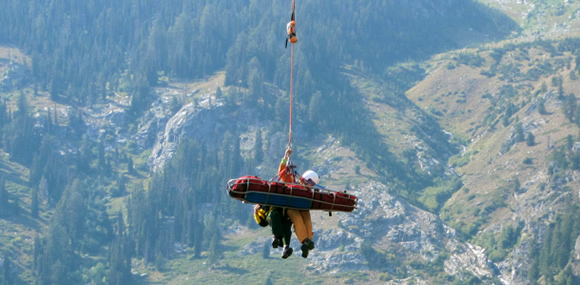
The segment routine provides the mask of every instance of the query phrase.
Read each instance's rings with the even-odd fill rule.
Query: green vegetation
[[[427,187],[420,196],[418,200],[425,208],[434,213],[438,213],[441,208],[446,201],[450,198],[452,194],[459,190],[463,185],[462,180],[458,177],[454,177],[445,181],[440,180],[436,180],[435,184],[438,185],[433,187]]]
[[[467,65],[473,67],[481,67],[484,63],[485,65],[485,59],[481,56],[479,54],[473,53],[462,52],[457,55],[457,56],[453,58],[458,64],[462,64]]]
[[[484,233],[478,236],[475,240],[479,245],[485,248],[489,251],[487,255],[490,260],[494,262],[498,262],[504,260],[508,254],[519,241],[521,234],[522,229],[524,225],[523,223],[519,223],[516,227],[509,225],[504,227],[500,234],[496,237],[493,233]]]
[[[454,156],[449,159],[449,164],[455,167],[460,167],[464,166],[468,164],[472,156],[476,155],[480,152],[476,150],[474,151],[470,151],[462,155],[458,155],[460,154]]]
[[[580,211],[579,206],[569,203],[562,213],[557,216],[554,222],[550,223],[544,234],[536,237],[530,242],[530,267],[528,273],[528,278],[531,284],[540,284],[542,278],[546,284],[575,284],[580,281],[578,277],[573,274],[571,270],[571,262],[574,258],[571,252],[574,252],[575,241],[580,233]]]
[[[142,1],[6,0],[0,2],[0,44],[18,47],[31,58],[11,63],[23,67],[30,74],[2,86],[0,105],[0,140],[2,175],[0,179],[0,218],[10,221],[9,231],[27,227],[28,232],[0,239],[3,266],[0,284],[116,284],[177,282],[177,276],[198,282],[314,284],[328,282],[328,276],[321,277],[315,272],[300,272],[301,261],[264,258],[262,254],[235,256],[241,247],[254,241],[256,235],[227,241],[222,228],[233,223],[248,224],[249,207],[224,195],[223,187],[227,179],[264,168],[272,146],[264,137],[287,128],[287,94],[279,90],[289,90],[288,50],[282,50],[284,24],[288,17],[287,3],[275,2],[263,5],[255,1],[164,1]],[[304,142],[320,134],[331,134],[356,153],[369,170],[398,194],[427,210],[438,213],[448,199],[464,185],[460,178],[446,174],[446,161],[457,168],[468,165],[478,154],[477,150],[457,157],[458,147],[437,121],[453,111],[445,105],[446,98],[460,105],[469,103],[467,92],[439,93],[435,105],[424,111],[408,99],[404,94],[427,74],[419,62],[431,55],[487,39],[500,39],[519,29],[510,18],[475,1],[455,0],[419,15],[403,2],[373,0],[365,2],[307,0],[299,10],[302,39],[296,49],[295,82],[295,123]],[[470,67],[487,70],[480,72],[503,82],[497,93],[484,95],[492,105],[482,124],[492,130],[513,125],[516,129],[516,140],[535,146],[534,135],[525,133],[516,115],[537,90],[524,82],[551,76],[575,59],[560,58],[565,53],[578,57],[578,41],[571,39],[559,43],[544,41],[457,53],[447,65],[451,69]],[[221,122],[204,137],[182,138],[172,159],[157,173],[149,173],[150,144],[119,140],[118,133],[136,134],[143,126],[160,87],[167,88],[174,82],[200,79],[225,69],[228,91],[216,90],[215,98],[224,99],[219,111],[229,114],[231,121]],[[426,172],[415,148],[395,152],[376,128],[363,96],[344,79],[345,66],[377,83],[379,92],[368,95],[372,102],[387,104],[413,123],[405,132],[425,144],[427,154],[442,164]],[[411,261],[374,247],[366,240],[360,252],[381,281],[414,276],[406,270],[421,271],[424,277],[445,284],[476,284],[485,282],[465,271],[460,279],[442,273],[448,254],[442,253],[434,262]],[[472,222],[454,224],[466,237],[474,237],[495,210],[505,207],[508,194],[521,189],[518,180],[508,187],[502,187],[481,207],[456,210],[475,217]],[[122,106],[128,118],[117,131],[103,127],[103,134],[94,134],[81,110],[90,105],[119,104],[119,97],[130,103]],[[550,173],[555,179],[565,175],[565,170],[578,169],[580,161],[570,147],[556,149]],[[496,245],[489,245],[492,260],[501,260],[520,241],[520,227],[504,229]],[[570,122],[580,122],[574,94],[564,94],[562,78],[551,77],[564,106],[563,111]],[[240,134],[250,119],[266,124],[258,129],[250,155],[242,157]],[[373,281],[373,273],[353,272],[329,278],[348,283]],[[530,62],[532,47],[550,55],[545,61]],[[167,106],[174,114],[186,99],[173,97]],[[134,276],[133,270],[159,275],[158,279]],[[567,280],[569,270],[559,266],[557,280]],[[68,107],[66,119],[52,103]],[[545,102],[538,100],[538,112],[546,115]],[[473,193],[467,200],[477,202],[484,196]],[[297,158],[300,165],[312,164],[308,157]],[[344,185],[361,182],[354,178]],[[512,57],[529,65],[508,60]],[[361,165],[354,170],[360,177]]]

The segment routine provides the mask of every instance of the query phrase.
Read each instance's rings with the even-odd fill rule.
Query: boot
[[[309,253],[309,249],[307,245],[306,244],[302,244],[301,248],[302,252],[302,256],[303,258],[307,258]]]
[[[279,237],[273,236],[272,245],[273,248],[278,248],[281,244],[282,246],[282,239]]]
[[[293,251],[293,249],[287,245],[285,247],[284,245],[282,256],[280,256],[284,259],[285,259],[292,255]]]
[[[306,238],[303,242],[303,244],[307,246],[309,250],[313,250],[315,247],[315,245],[313,241],[308,238]]]

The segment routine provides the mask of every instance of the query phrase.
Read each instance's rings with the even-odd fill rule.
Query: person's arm
[[[288,148],[285,153],[284,157],[283,157],[279,166],[278,174],[279,173],[280,175],[285,168],[288,160],[293,151],[291,150],[293,149]]]

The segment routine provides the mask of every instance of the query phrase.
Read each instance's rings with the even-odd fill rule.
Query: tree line
[[[29,168],[30,214],[35,218],[48,208],[53,213],[46,232],[34,240],[33,270],[39,284],[124,283],[131,281],[131,258],[139,258],[160,267],[175,254],[174,245],[180,244],[193,249],[193,257],[200,258],[202,251],[208,251],[211,263],[220,258],[221,225],[230,218],[245,222],[247,207],[224,196],[225,181],[249,171],[261,161],[263,149],[256,147],[252,158],[241,159],[238,134],[234,130],[223,136],[223,145],[213,146],[202,141],[184,140],[171,161],[161,172],[154,174],[148,187],[127,186],[127,176],[134,171],[132,158],[119,149],[105,151],[105,142],[93,140],[86,135],[87,128],[81,113],[73,110],[67,121],[61,121],[55,111],[50,108],[38,118],[33,118],[25,93],[20,93],[16,109],[10,111],[5,100],[0,103],[1,148],[10,154],[10,159]],[[132,100],[127,112],[135,120],[148,108],[155,95],[153,87],[163,85],[163,77],[188,80],[200,78],[222,69],[226,69],[226,84],[235,87],[227,97],[229,111],[254,108],[256,114],[275,114],[269,132],[287,128],[288,96],[278,90],[289,90],[289,49],[283,49],[285,23],[289,19],[290,5],[283,0],[264,5],[258,1],[210,1],[176,0],[168,1],[108,0],[80,1],[69,0],[29,1],[6,0],[0,2],[0,44],[16,45],[30,56],[34,90],[48,92],[52,100],[77,107],[107,101],[112,92],[127,92]],[[383,74],[389,65],[402,59],[423,57],[459,44],[450,31],[464,28],[464,18],[451,18],[443,32],[432,24],[452,15],[450,6],[445,6],[444,12],[423,17],[412,16],[415,11],[394,1],[344,1],[328,3],[311,0],[298,7],[299,34],[294,71],[296,124],[308,136],[330,132],[355,150],[368,166],[390,179],[409,182],[413,172],[393,155],[379,137],[358,93],[343,80],[340,73],[341,64],[355,62],[365,72]],[[454,1],[486,25],[477,25],[479,31],[500,34],[513,28],[509,22],[472,1]],[[109,197],[128,194],[124,211],[109,217],[104,205]],[[18,198],[0,191],[1,209],[18,209]],[[71,151],[63,151],[64,140],[74,146]],[[15,210],[6,211],[5,215],[22,215]],[[491,27],[485,19],[495,19]],[[422,180],[416,188],[430,182]]]

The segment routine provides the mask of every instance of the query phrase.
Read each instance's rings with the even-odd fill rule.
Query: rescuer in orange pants
[[[302,252],[302,257],[306,258],[310,250],[314,249],[314,243],[312,240],[313,236],[311,216],[309,210],[304,210],[288,209],[287,214],[290,218],[294,226],[295,235],[302,244],[301,248]],[[293,150],[289,148],[286,151],[285,155],[280,164],[278,173],[280,174],[280,178],[286,183],[295,183],[295,178],[297,174],[293,165],[287,165],[288,160]],[[313,186],[319,182],[319,177],[313,170],[308,170],[299,178],[299,182],[304,185]]]

